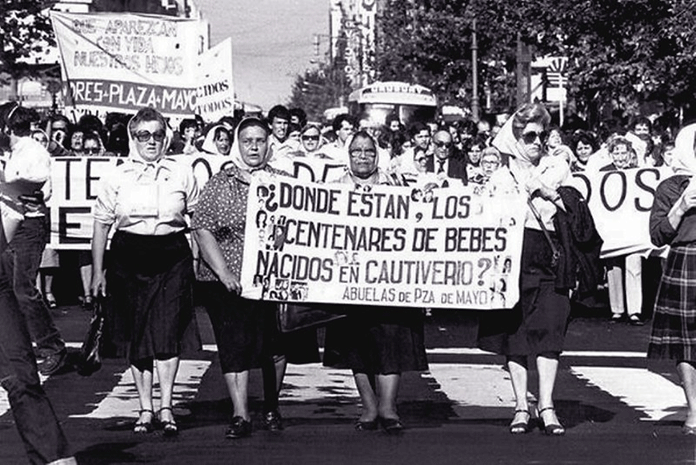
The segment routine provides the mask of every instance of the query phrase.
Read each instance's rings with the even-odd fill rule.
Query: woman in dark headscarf
[[[501,130],[492,144],[509,157],[509,174],[522,193],[530,199],[525,223],[520,278],[520,300],[512,310],[487,312],[481,317],[478,343],[480,348],[505,355],[516,399],[515,414],[509,428],[512,434],[529,433],[531,414],[527,398],[528,378],[527,359],[530,355],[536,358],[539,381],[538,412],[546,433],[550,435],[561,435],[565,432],[556,415],[552,397],[557,372],[559,356],[562,350],[570,311],[569,293],[555,288],[556,274],[552,250],[560,248],[554,229],[552,218],[563,205],[557,190],[569,177],[569,165],[560,157],[548,156],[543,149],[550,116],[541,104],[527,104],[517,111]]]
[[[396,402],[401,374],[405,371],[427,371],[427,363],[424,345],[423,312],[419,309],[361,306],[345,307],[349,317],[329,325],[326,337],[324,365],[346,367],[352,369],[361,400],[363,411],[355,425],[357,431],[376,430],[380,424],[387,432],[397,433],[404,429],[397,412]],[[395,179],[379,169],[377,159],[378,155],[376,142],[366,131],[359,131],[348,143],[349,170],[338,182],[354,186],[358,189],[366,190],[375,185],[396,185]]]
[[[139,418],[133,427],[136,434],[152,432],[154,416],[152,392],[154,364],[157,368],[161,394],[159,421],[167,435],[175,435],[178,431],[172,409],[172,392],[179,365],[179,354],[186,350],[200,348],[200,340],[196,331],[192,297],[193,273],[193,258],[185,232],[187,228],[186,216],[192,212],[198,200],[199,191],[191,167],[165,155],[170,139],[164,117],[153,108],[142,108],[131,120],[128,126],[130,141],[129,158],[102,179],[93,212],[95,221],[92,242],[92,296],[106,295],[107,289],[113,303],[115,338],[124,343],[140,402]],[[108,290],[104,272],[104,255],[109,231],[113,225],[116,230],[110,245],[111,259],[108,271]]]

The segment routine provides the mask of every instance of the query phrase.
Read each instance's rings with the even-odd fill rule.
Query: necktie
[[[439,174],[444,173],[444,167],[445,161],[443,160],[438,160],[438,165],[439,163],[437,174]]]

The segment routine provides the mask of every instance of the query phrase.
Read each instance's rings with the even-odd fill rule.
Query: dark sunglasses
[[[451,142],[439,141],[435,141],[434,144],[436,146],[439,148],[448,148],[452,146],[452,144]]]
[[[418,163],[421,163],[426,161],[426,157],[419,157],[414,160]]]
[[[535,142],[539,137],[539,141],[543,143],[547,138],[548,134],[544,131],[540,132],[531,131],[522,134],[523,141],[527,144],[531,144]]]
[[[157,131],[153,133],[146,131],[140,131],[133,135],[139,143],[144,143],[149,141],[151,137],[157,142],[163,141],[166,135],[165,131]]]
[[[307,140],[318,141],[320,137],[321,136],[316,135],[312,136],[313,135],[303,135],[302,138],[302,140]]]
[[[93,155],[97,155],[100,153],[100,149],[97,147],[93,147],[91,148],[87,148],[83,149],[83,152],[86,154]]]

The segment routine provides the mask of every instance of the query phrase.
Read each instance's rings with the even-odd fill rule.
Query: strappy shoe
[[[139,417],[138,421],[134,424],[133,429],[133,433],[138,434],[146,434],[151,433],[154,429],[153,423],[154,415],[153,410],[149,409],[143,409],[139,411]],[[141,417],[146,413],[150,414],[150,421],[143,421]]]
[[[509,430],[511,434],[525,434],[531,431],[530,425],[531,415],[530,411],[527,409],[517,409],[514,413],[513,422],[509,425]],[[526,414],[526,421],[519,421],[515,422],[515,420],[518,416],[518,414]]]
[[[543,418],[542,413],[545,411],[551,411],[555,414],[555,407],[547,407],[539,410],[539,418],[541,421],[541,425],[543,430],[546,435],[553,436],[561,436],[565,434],[565,428],[559,423],[554,423],[546,424]]]
[[[178,433],[178,427],[176,423],[173,418],[173,412],[172,407],[161,407],[159,411],[159,422],[162,428],[164,436],[176,436]],[[161,417],[161,412],[165,410],[169,410],[172,414],[172,420],[163,420]]]

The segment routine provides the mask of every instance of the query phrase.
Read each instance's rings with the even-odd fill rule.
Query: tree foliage
[[[51,5],[47,2],[23,0],[5,0],[0,7],[0,71],[14,78],[22,77],[31,69],[24,60],[30,58],[33,53],[41,53],[47,46],[55,44],[49,18],[44,12]]]
[[[396,79],[419,83],[433,88],[443,99],[470,105],[471,87],[471,24],[475,16],[477,26],[480,96],[485,82],[491,84],[495,106],[508,107],[515,92],[516,41],[519,35],[524,42],[533,45],[536,56],[552,55],[569,57],[569,95],[581,110],[613,103],[630,112],[646,101],[657,100],[674,107],[693,100],[696,88],[696,20],[696,0],[437,0],[388,0],[378,22],[378,76],[383,79]]]

